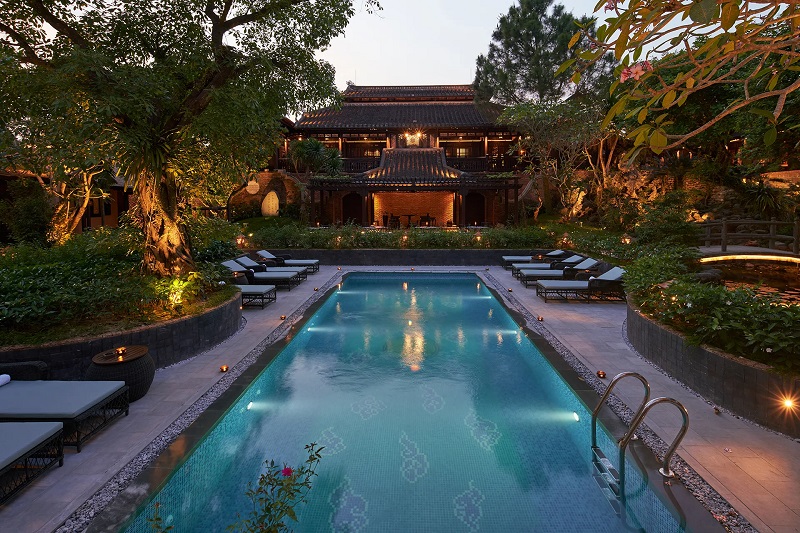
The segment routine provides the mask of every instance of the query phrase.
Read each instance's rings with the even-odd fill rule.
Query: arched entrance
[[[464,204],[465,208],[465,221],[467,225],[485,225],[485,198],[481,193],[471,192],[466,195]]]
[[[279,216],[279,199],[277,193],[273,190],[267,194],[262,203],[261,208],[261,212],[262,216]]]
[[[360,225],[364,225],[362,218],[362,196],[354,191],[345,195],[342,199],[342,222],[346,224],[349,223]]]

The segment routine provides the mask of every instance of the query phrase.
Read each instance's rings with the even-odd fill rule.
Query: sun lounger
[[[282,271],[293,272],[297,272],[302,280],[307,279],[308,271],[307,267],[297,266],[270,266],[256,262],[245,256],[237,258],[234,261],[255,272]]]
[[[619,267],[615,267],[605,273],[595,278],[591,278],[587,281],[577,280],[539,280],[536,284],[536,295],[543,297],[546,303],[549,299],[560,299],[564,300],[575,299],[588,301],[593,299],[600,300],[625,300],[625,295],[622,283],[622,277],[626,271]]]
[[[256,253],[265,260],[275,261],[279,265],[289,266],[306,267],[311,274],[319,271],[319,265],[320,261],[316,259],[292,259],[291,256],[276,256],[265,250],[258,250]]]
[[[591,258],[586,258],[578,264],[573,266],[567,266],[562,269],[555,268],[551,269],[521,269],[518,278],[527,288],[531,285],[535,285],[537,280],[557,280],[561,279],[566,280],[574,279],[575,275],[579,272],[587,272],[595,268],[599,265],[599,261]]]
[[[519,279],[521,270],[562,269],[579,263],[585,259],[585,257],[581,255],[575,254],[563,259],[556,261],[546,262],[520,263],[512,264],[512,275]]]
[[[263,309],[266,303],[276,301],[276,285],[235,285],[241,290],[242,296],[242,307],[259,305]]]
[[[530,255],[525,256],[502,256],[501,259],[503,268],[507,270],[510,268],[512,263],[530,263],[534,260],[534,256]],[[541,255],[536,261],[547,262],[554,260],[567,254],[568,253],[558,249]]]
[[[295,270],[270,270],[266,272],[255,272],[234,261],[231,260],[220,263],[232,271],[235,275],[237,274],[247,276],[248,284],[273,285],[291,290],[295,286],[302,282],[305,277]]]
[[[29,484],[38,476],[57,463],[62,467],[64,455],[63,424],[59,422],[0,422],[0,504]]]
[[[12,381],[0,388],[0,422],[33,422],[52,421],[64,423],[64,441],[66,445],[76,446],[79,453],[84,442],[115,419],[128,414],[129,408],[128,386],[122,381]]]

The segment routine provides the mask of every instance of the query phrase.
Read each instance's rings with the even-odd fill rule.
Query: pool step
[[[592,461],[594,469],[593,477],[611,506],[618,515],[621,513],[620,498],[620,477],[618,472],[610,461],[598,447],[592,447],[593,456]]]

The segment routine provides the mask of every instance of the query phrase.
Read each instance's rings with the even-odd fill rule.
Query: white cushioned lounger
[[[79,452],[84,441],[115,419],[123,414],[127,415],[129,407],[128,388],[124,381],[12,381],[0,388],[0,422],[43,421],[55,421],[64,423],[65,444],[76,446]]]
[[[63,466],[63,424],[59,422],[1,422],[0,427],[0,502],[4,501],[33,481],[38,476],[56,463]]]

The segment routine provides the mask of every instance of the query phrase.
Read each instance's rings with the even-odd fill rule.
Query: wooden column
[[[315,197],[316,193],[315,189],[311,188],[309,190],[310,194],[309,195],[309,224],[314,226],[316,222],[315,209]]]
[[[458,224],[462,227],[466,227],[466,216],[465,203],[466,191],[463,189],[459,191],[459,220]]]

